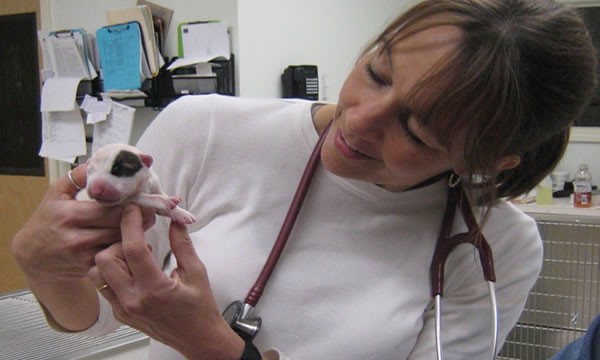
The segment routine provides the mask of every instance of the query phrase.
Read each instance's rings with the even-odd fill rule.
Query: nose
[[[395,118],[393,108],[388,100],[379,98],[381,99],[375,99],[363,100],[346,109],[345,120],[346,131],[351,135],[374,141],[380,141],[385,133],[386,128],[391,124],[391,120]]]

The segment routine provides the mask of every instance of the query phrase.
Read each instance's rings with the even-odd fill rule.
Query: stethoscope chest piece
[[[258,334],[262,324],[262,319],[259,317],[253,317],[251,313],[253,309],[251,305],[238,301],[234,301],[223,311],[222,316],[236,333],[244,338],[251,340]]]

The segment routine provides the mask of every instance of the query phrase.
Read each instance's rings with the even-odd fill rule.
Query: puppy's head
[[[149,170],[153,160],[151,156],[143,153],[133,146],[121,144],[110,144],[99,149],[87,160],[87,192],[89,197],[105,204],[113,204],[120,203],[137,194],[142,191],[150,175]]]

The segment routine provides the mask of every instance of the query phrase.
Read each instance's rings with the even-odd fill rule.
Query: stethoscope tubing
[[[492,348],[490,359],[494,360],[496,357],[498,333],[498,313],[497,300],[495,290],[495,283],[492,281],[487,281],[490,303],[493,328],[491,350]],[[441,301],[442,295],[438,293],[434,298],[435,326],[435,339],[437,360],[443,360],[442,338],[441,311]]]
[[[469,242],[478,250],[485,279],[488,283],[494,330],[493,334],[492,359],[495,359],[498,333],[498,310],[494,284],[495,278],[492,254],[489,245],[479,230],[463,190],[457,183],[450,183],[449,197],[442,227],[431,266],[432,284],[432,294],[434,299],[435,323],[435,335],[437,359],[442,360],[441,317],[441,299],[443,291],[444,265],[449,253],[460,243]],[[259,332],[262,322],[260,317],[252,317],[252,313],[261,297],[287,242],[296,220],[319,162],[321,148],[331,125],[331,122],[323,132],[312,152],[291,203],[277,238],[267,259],[256,281],[249,291],[243,303],[235,300],[224,312],[224,316],[233,328],[251,339]],[[449,237],[457,204],[463,213],[463,217],[469,229],[469,233],[460,234],[453,237]]]
[[[308,161],[289,208],[271,252],[254,284],[249,291],[243,303],[251,309],[255,308],[263,293],[273,271],[283,251],[301,208],[310,184],[315,173],[320,159],[321,149],[332,122],[330,122],[324,130],[313,150]]]

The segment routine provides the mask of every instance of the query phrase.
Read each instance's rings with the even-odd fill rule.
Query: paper
[[[194,65],[198,69],[196,65],[200,65],[201,70],[202,68],[202,64],[208,64],[208,62],[215,59],[211,57],[194,57],[190,58],[183,58],[177,59],[170,64],[166,69],[170,71],[180,68]],[[212,68],[211,71],[212,73]]]
[[[112,109],[112,101],[100,101],[96,98],[88,95],[85,95],[84,99],[81,104],[80,108],[85,111],[87,115],[86,120],[86,124],[91,125],[106,120]]]
[[[42,50],[45,70],[49,70],[53,72],[53,77],[77,77],[89,80],[95,78],[97,74],[89,59],[88,52],[89,45],[87,40],[87,36],[82,30],[77,29],[58,32],[52,32],[42,31],[38,32],[38,36]]]
[[[50,78],[45,81],[42,88],[41,101],[41,106],[40,110],[43,112],[58,111],[70,111],[75,109],[76,92],[81,78],[55,78]]]
[[[130,140],[132,131],[135,112],[134,108],[116,102],[112,102],[112,110],[106,121],[99,122],[94,126],[92,150],[93,153],[102,146],[114,143],[119,143],[128,144]]]
[[[84,125],[79,110],[60,112],[46,112],[42,113],[42,145],[38,155],[67,162],[74,163],[77,157],[86,154],[85,131]]]
[[[138,0],[136,5],[145,5],[149,7],[151,11],[152,16],[154,20],[160,19],[163,25],[163,29],[164,37],[168,35],[169,30],[174,11],[172,9],[161,6],[146,0]]]
[[[170,70],[199,63],[205,63],[217,59],[223,59],[228,60],[231,55],[231,51],[227,27],[225,23],[216,21],[214,22],[200,22],[179,24],[179,34],[182,56],[171,64],[167,69]]]

